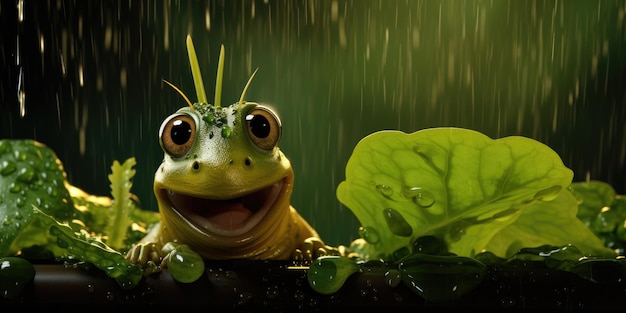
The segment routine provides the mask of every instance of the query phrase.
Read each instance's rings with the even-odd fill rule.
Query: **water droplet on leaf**
[[[367,242],[371,244],[376,244],[379,240],[379,235],[377,231],[372,227],[360,227],[359,230],[359,235]]]
[[[5,176],[7,176],[11,174],[16,171],[17,168],[13,162],[8,160],[4,160],[1,164],[0,162],[0,175]]]
[[[426,208],[430,207],[435,203],[435,199],[433,194],[427,190],[423,189],[420,187],[410,187],[405,190],[405,196],[411,198],[414,203],[421,207]]]
[[[559,185],[555,185],[553,186],[537,192],[534,196],[534,199],[539,200],[545,201],[549,201],[553,200],[557,197],[560,192],[562,188],[563,187]]]
[[[413,254],[403,260],[398,266],[403,282],[414,292],[428,301],[437,302],[442,302],[456,299],[468,293],[481,283],[486,273],[487,267],[480,262],[471,258],[458,256],[437,256],[421,254]]]
[[[391,232],[399,236],[406,237],[410,236],[412,233],[412,228],[401,214],[397,211],[391,208],[383,209],[383,214],[386,222]]]
[[[385,197],[389,199],[391,199],[392,194],[393,196],[393,191],[390,186],[382,184],[377,184],[376,187],[377,191]]]
[[[387,285],[391,287],[395,287],[402,281],[400,272],[396,269],[391,269],[384,274],[386,286]]]
[[[31,263],[25,259],[20,257],[5,257],[0,259],[0,292],[5,299],[15,299],[21,295],[26,285],[34,279],[35,273],[35,269]]]
[[[354,261],[346,257],[338,256],[325,256],[317,259],[312,263],[307,273],[307,278],[310,286],[316,291],[322,294],[332,294],[339,290],[349,276],[358,271],[358,268]]]

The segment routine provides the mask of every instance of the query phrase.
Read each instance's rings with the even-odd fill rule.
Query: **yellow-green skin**
[[[163,161],[155,173],[154,190],[158,203],[161,223],[142,243],[153,242],[160,246],[170,242],[185,244],[205,259],[270,259],[285,260],[294,258],[294,254],[302,249],[303,243],[311,239],[321,242],[317,233],[298,213],[290,204],[294,175],[290,162],[276,145],[268,149],[258,148],[250,137],[246,116],[253,110],[262,107],[255,103],[245,102],[218,108],[208,104],[198,104],[178,110],[175,114],[183,114],[192,118],[196,126],[193,142],[186,153],[181,156],[173,156],[166,151]],[[243,207],[236,202],[249,195],[272,186],[275,197],[275,201],[268,200],[263,216],[249,217],[247,225],[219,226],[212,225],[200,216],[210,205],[223,201],[229,205]],[[187,195],[208,200],[180,200]],[[257,195],[255,199],[247,199],[249,205],[251,201],[264,198]],[[192,209],[181,209],[185,205],[195,207]],[[280,136],[280,121],[276,118],[278,124]],[[170,197],[173,191],[179,195]],[[161,137],[165,126],[165,122],[161,130]],[[257,223],[249,222],[260,218]],[[162,137],[160,145],[165,146]]]

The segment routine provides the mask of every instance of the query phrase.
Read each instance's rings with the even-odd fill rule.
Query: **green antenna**
[[[221,45],[220,52],[219,61],[218,65],[216,81],[215,90],[215,98],[214,105],[218,108],[221,104],[222,80],[223,80],[224,60],[224,47],[225,46]]]
[[[207,99],[199,66],[194,46],[190,35],[188,35],[186,41],[188,53],[192,74],[197,95],[198,99],[198,102],[203,103],[207,103]],[[219,103],[215,104],[219,106]],[[216,95],[217,98],[217,92]]]

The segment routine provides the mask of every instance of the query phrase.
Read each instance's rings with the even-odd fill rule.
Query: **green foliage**
[[[337,198],[352,211],[362,224],[361,233],[363,240],[352,247],[363,258],[393,260],[405,255],[401,251],[410,249],[413,241],[422,236],[432,235],[443,239],[451,253],[461,256],[473,256],[486,249],[501,257],[510,256],[520,248],[548,244],[558,246],[568,244],[574,244],[586,254],[612,255],[612,251],[604,247],[601,241],[576,218],[577,205],[572,195],[566,189],[571,183],[573,172],[564,166],[559,156],[547,146],[529,138],[514,136],[494,140],[476,131],[457,128],[433,128],[408,134],[398,131],[380,131],[363,138],[355,148],[346,168],[346,178],[337,188]]]
[[[617,251],[619,255],[624,255],[626,248],[626,196],[616,194],[612,186],[604,182],[596,181],[589,181],[587,182],[579,182],[571,184],[571,189],[579,204],[579,209],[577,215],[579,219],[583,221],[585,225],[603,241],[604,245]]]
[[[74,209],[72,200],[64,185],[66,177],[62,164],[57,158],[54,152],[42,144],[32,140],[6,140],[0,140],[0,223],[2,223],[2,230],[0,234],[0,257],[13,255],[22,248],[26,246],[48,244],[46,236],[31,234],[33,236],[21,236],[22,240],[16,242],[17,238],[26,231],[33,218],[33,206],[39,207],[43,212],[54,216],[61,221],[66,222],[81,218],[81,212]]]
[[[119,251],[124,251],[146,234],[149,228],[158,223],[158,216],[155,212],[141,210],[131,198],[130,189],[132,185],[134,158],[129,159],[121,165],[117,162],[113,163],[110,179],[113,198],[90,195],[68,183],[62,164],[53,151],[44,145],[32,140],[0,140],[0,220],[3,226],[0,236],[0,257],[9,257],[20,253],[25,257],[38,258],[47,257],[71,259],[91,263],[102,269],[124,288],[136,285],[138,269],[125,260]],[[114,249],[108,245],[107,238],[114,238]]]

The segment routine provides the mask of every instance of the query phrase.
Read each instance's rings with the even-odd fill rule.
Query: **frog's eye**
[[[194,119],[190,116],[182,114],[174,114],[166,119],[161,126],[159,134],[161,147],[163,148],[165,152],[174,157],[179,157],[185,155],[190,149],[193,144],[195,138],[196,126]]]
[[[249,112],[245,117],[247,132],[252,143],[261,149],[266,150],[271,150],[276,146],[281,134],[281,123],[278,117],[273,112],[266,108],[260,107],[256,107]]]

